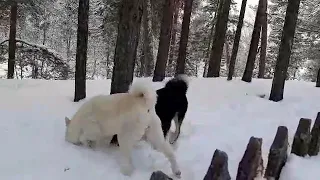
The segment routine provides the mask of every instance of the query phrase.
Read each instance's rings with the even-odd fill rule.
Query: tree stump
[[[309,146],[308,153],[311,156],[317,156],[319,152],[320,148],[320,112],[318,112],[317,117],[314,123],[313,127],[311,131],[311,138]]]
[[[243,157],[239,164],[238,169],[236,180],[252,180],[257,176],[259,168],[261,165],[262,161],[261,150],[262,142],[262,138],[251,137],[248,144]]]
[[[214,153],[212,158],[211,163],[206,174],[204,178],[204,180],[231,180],[231,178],[228,169],[228,155],[223,151],[216,149]]]
[[[295,134],[293,142],[292,147],[291,153],[295,154],[298,156],[304,157],[308,153],[308,149],[310,140],[310,133],[311,119],[303,118],[301,118]]]
[[[288,131],[287,127],[283,126],[279,126],[275,137],[270,149],[268,157],[268,162],[265,174],[265,178],[278,180],[280,177],[281,171],[287,160],[288,138]]]
[[[174,180],[171,178],[167,175],[161,171],[156,171],[152,173],[150,179],[151,180]]]

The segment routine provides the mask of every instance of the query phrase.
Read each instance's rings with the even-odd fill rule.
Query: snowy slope
[[[120,156],[118,149],[114,147],[107,149],[100,149],[95,151],[82,147],[75,146],[64,141],[65,126],[64,121],[65,116],[71,117],[82,102],[73,103],[74,81],[10,80],[0,80],[0,141],[2,142],[0,150],[0,180],[86,180],[90,179],[99,180],[113,179],[117,180],[126,179],[141,180],[148,179],[152,171],[161,170],[168,174],[172,175],[168,161],[163,155],[151,149],[148,144],[141,142],[135,149],[133,153],[135,171],[131,178],[123,176],[119,172],[118,160]],[[229,156],[229,170],[233,180],[235,178],[238,165],[250,137],[255,136],[263,138],[263,154],[265,164],[269,148],[279,125],[284,125],[288,127],[290,145],[300,117],[304,117],[314,119],[320,109],[320,105],[316,100],[320,98],[320,89],[314,87],[313,83],[290,81],[286,83],[285,100],[279,103],[267,101],[271,85],[271,80],[260,80],[254,79],[253,83],[249,84],[236,80],[228,82],[224,79],[193,79],[188,93],[189,107],[182,129],[182,133],[175,149],[182,172],[182,180],[201,180],[206,172],[213,153],[216,148],[227,152]],[[288,163],[283,171],[281,180],[318,180],[318,173],[320,166],[320,156],[304,159],[290,155]],[[109,93],[110,81],[105,80],[87,81],[87,97],[102,93]],[[157,87],[161,87],[164,83],[153,83]],[[266,93],[265,100],[257,96]]]

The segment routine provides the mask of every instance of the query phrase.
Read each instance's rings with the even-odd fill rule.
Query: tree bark
[[[184,9],[184,13],[181,31],[181,34],[179,47],[179,51],[176,68],[176,72],[175,75],[184,74],[185,68],[187,46],[189,33],[190,19],[192,10],[192,6],[193,0],[186,0],[185,2]]]
[[[267,19],[267,5],[268,1],[266,0],[263,1],[261,12],[262,10],[262,22],[261,26],[262,30],[261,35],[261,47],[259,63],[259,67],[258,78],[264,78],[265,70],[266,59],[267,43],[267,28],[268,24]]]
[[[17,6],[18,6],[16,1],[12,1],[10,13],[10,23],[9,42],[9,53],[8,64],[8,68],[7,79],[13,79],[14,77],[15,58],[16,46],[16,35],[17,17]]]
[[[225,48],[226,62],[226,66],[228,72],[230,61],[230,54],[228,39],[225,43]]]
[[[165,77],[165,72],[169,49],[170,44],[171,30],[172,21],[174,5],[174,0],[165,0],[163,8],[163,13],[160,31],[160,37],[158,50],[157,59],[154,72],[153,81],[153,82],[162,81]]]
[[[208,44],[206,52],[205,63],[203,74],[203,77],[206,77],[207,75],[208,66],[210,54],[211,44],[211,39],[212,39],[214,34],[214,30],[216,22],[218,11],[217,13],[220,0],[218,0],[216,7],[216,9],[212,23],[211,30],[210,28],[210,33],[208,39]]]
[[[320,67],[318,70],[316,83],[316,87],[320,87]]]
[[[262,2],[267,0],[259,0],[259,4],[257,10],[255,20],[254,27],[251,40],[249,52],[248,56],[244,73],[242,79],[242,81],[249,82],[251,82],[255,63],[256,56],[258,51],[258,46],[260,38],[261,26],[262,18],[263,14],[261,10],[264,2]]]
[[[154,69],[154,65],[153,46],[153,40],[151,20],[151,4],[150,0],[146,0],[143,2],[144,8],[143,14],[144,38],[143,48],[144,62],[144,76],[150,77],[151,76]]]
[[[219,77],[220,75],[220,70],[221,60],[226,33],[230,7],[231,1],[232,0],[221,0],[219,3],[219,9],[217,18],[217,22],[215,28],[215,32],[212,47],[210,58],[208,71],[207,76],[208,77]]]
[[[287,71],[288,69],[291,52],[292,47],[294,39],[295,32],[298,15],[299,10],[300,0],[289,0],[286,12],[285,22],[283,28],[281,42],[278,55],[274,74],[274,78],[273,78],[271,91],[269,99],[270,100],[277,102],[282,100],[283,98],[284,88]]]
[[[110,51],[108,47],[106,54],[106,75],[107,79],[110,78],[110,73],[111,75],[110,71],[110,67],[109,69],[110,63]]]
[[[236,60],[239,46],[240,38],[241,38],[241,34],[245,12],[247,0],[242,0],[242,3],[239,18],[235,35],[233,46],[232,53],[229,66],[228,76],[227,80],[232,80],[233,75],[234,73]]]
[[[140,42],[143,44],[140,44],[140,62],[136,62],[137,64],[135,65],[139,66],[137,68],[138,77],[144,77],[145,75],[145,63],[146,65],[145,58],[144,45],[145,43],[143,38],[143,42]],[[144,37],[145,32],[144,27],[141,31],[141,32],[143,35]],[[142,16],[142,24],[144,24],[143,16],[144,16],[143,14]],[[144,12],[142,13],[144,14]],[[138,64],[139,63],[141,64]]]
[[[181,3],[179,2],[183,0],[175,0],[174,8],[173,25],[172,23],[171,38],[170,45],[169,60],[168,65],[170,66],[172,64],[175,52],[176,39],[177,31],[178,18],[179,16],[180,5]]]
[[[142,0],[122,0],[119,13],[118,33],[114,58],[114,62],[112,78],[111,85],[111,90],[110,94],[123,93],[128,91],[129,87],[133,80],[134,69],[136,58],[138,42],[139,42],[140,29],[143,10],[142,7]]]
[[[91,77],[92,81],[93,80],[95,75],[96,75],[97,63],[96,52],[96,48],[94,45],[93,50],[93,57],[94,61],[93,70]]]
[[[75,85],[75,89],[74,102],[77,102],[86,97],[86,70],[87,56],[88,34],[88,27],[89,5],[89,0],[79,0],[78,15],[78,19],[77,40],[77,49],[76,56]]]

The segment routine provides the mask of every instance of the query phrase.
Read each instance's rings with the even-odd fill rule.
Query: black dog
[[[161,120],[164,137],[167,137],[168,132],[171,126],[171,121],[174,120],[176,128],[176,130],[169,138],[169,142],[172,144],[177,140],[180,134],[180,129],[186,113],[188,108],[188,101],[186,95],[188,88],[188,81],[184,75],[180,75],[174,78],[173,78],[166,83],[165,87],[161,88],[156,91],[158,96],[157,99],[157,103],[155,107],[156,112],[160,119]],[[111,144],[115,144],[118,145],[117,137],[115,134],[111,140]]]

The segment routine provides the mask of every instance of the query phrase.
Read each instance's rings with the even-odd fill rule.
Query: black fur
[[[188,108],[188,101],[186,95],[188,89],[188,85],[186,81],[183,79],[179,77],[175,77],[167,82],[165,86],[165,87],[162,88],[157,90],[158,100],[157,98],[157,103],[155,107],[157,115],[158,115],[161,120],[162,125],[162,129],[165,137],[166,137],[171,125],[171,122],[177,113],[179,125],[180,123],[181,125],[183,121]]]
[[[160,119],[162,124],[162,128],[164,135],[164,137],[166,137],[171,125],[171,122],[177,113],[178,123],[181,125],[183,121],[188,108],[188,101],[186,95],[188,88],[188,82],[180,76],[178,76],[168,81],[164,87],[156,91],[158,96],[157,98],[157,102],[155,108],[156,112]],[[118,144],[116,135],[114,135],[111,141],[112,144]]]

